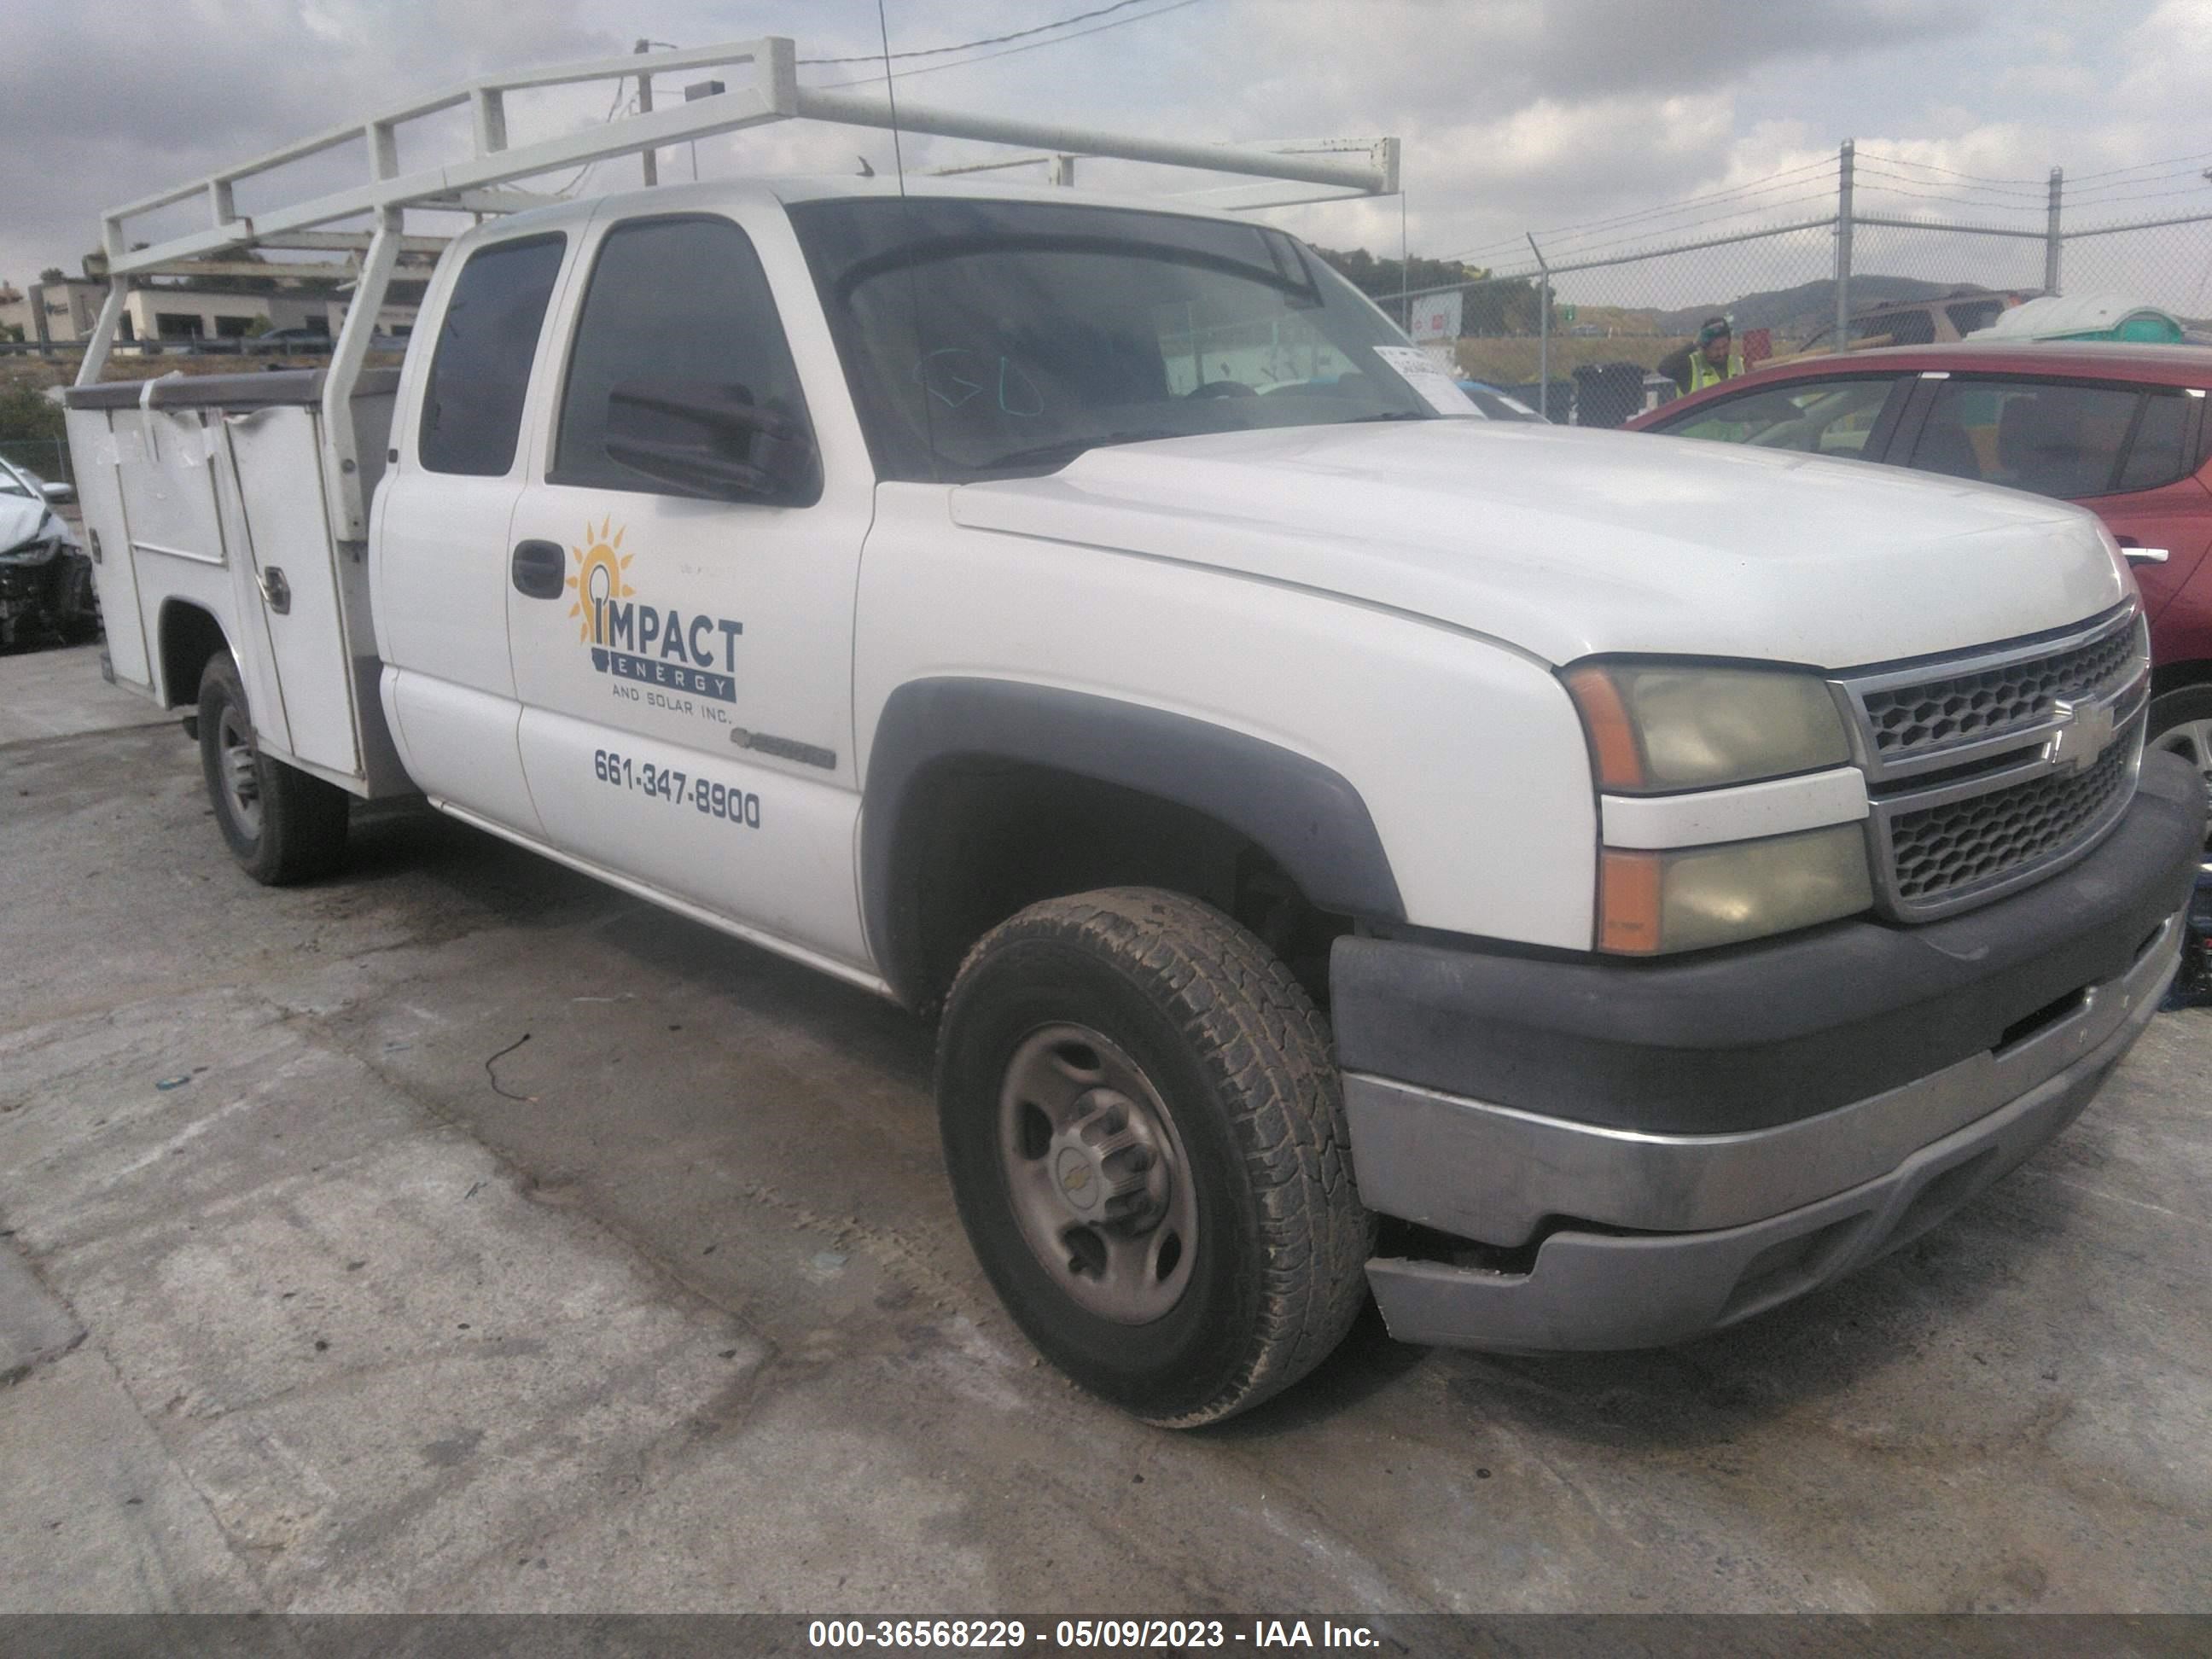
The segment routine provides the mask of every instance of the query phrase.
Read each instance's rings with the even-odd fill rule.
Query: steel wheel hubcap
[[[1173,1121],[1143,1071],[1110,1041],[1089,1027],[1058,1024],[1031,1033],[1017,1048],[1006,1070],[1000,1100],[1000,1150],[1012,1211],[1025,1242],[1057,1285],[1085,1310],[1118,1324],[1149,1323],[1170,1312],[1188,1286],[1195,1250],[1196,1207],[1186,1153]]]
[[[260,780],[252,735],[235,709],[226,708],[222,715],[217,732],[221,775],[234,820],[248,836],[258,836],[261,823]]]

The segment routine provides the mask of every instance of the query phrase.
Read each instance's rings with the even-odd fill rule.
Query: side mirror
[[[611,459],[689,495],[713,499],[797,505],[814,500],[819,489],[815,453],[805,428],[788,416],[755,405],[750,390],[741,386],[686,380],[625,381],[611,389],[604,444]]]
[[[67,503],[76,501],[76,493],[72,485],[64,482],[43,482],[40,487],[45,499],[51,503]]]

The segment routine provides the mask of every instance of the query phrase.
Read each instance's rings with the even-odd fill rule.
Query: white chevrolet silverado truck
[[[497,212],[443,250],[397,372],[362,367],[403,206],[518,207],[489,185],[588,152],[507,145],[495,85],[476,83],[477,169],[409,176],[380,149],[369,187],[252,222],[228,211],[233,175],[187,187],[215,203],[215,228],[135,253],[110,216],[118,274],[367,211],[362,291],[328,369],[103,383],[104,336],[67,405],[116,678],[188,714],[223,838],[252,877],[284,884],[339,868],[352,799],[401,794],[939,1020],[938,1095],[951,1193],[982,1265],[1018,1324],[1069,1376],[1152,1422],[1203,1424],[1268,1398],[1323,1358],[1371,1294],[1401,1340],[1521,1352],[1663,1345],[1731,1324],[1814,1289],[1931,1227],[2067,1125],[2143,1028],[2173,970],[2206,809],[2193,771],[2142,746],[2148,647],[2127,564],[2087,513],[2028,496],[1857,464],[1480,419],[1376,308],[1288,234],[1197,206],[908,179],[707,183]],[[750,47],[758,82],[591,142],[632,147],[792,113],[882,124],[858,101],[793,90],[788,42]],[[902,109],[901,125],[996,137],[1010,129]]]

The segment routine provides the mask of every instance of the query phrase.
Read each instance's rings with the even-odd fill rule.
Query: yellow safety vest
[[[1724,380],[1739,376],[1744,373],[1744,362],[1741,353],[1731,352],[1727,360],[1724,370],[1715,369],[1700,350],[1693,350],[1690,358],[1691,377],[1687,392],[1694,393],[1709,386],[1718,384]]]

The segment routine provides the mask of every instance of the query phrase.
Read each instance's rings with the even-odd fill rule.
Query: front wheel
[[[204,671],[198,701],[198,728],[206,785],[224,840],[241,867],[264,885],[291,885],[329,874],[343,861],[348,832],[349,798],[343,790],[260,753],[237,667],[228,653],[217,653]]]
[[[2212,787],[2212,684],[2182,687],[2157,697],[2149,708],[2148,748],[2179,754],[2203,775],[2209,787]]]
[[[2149,713],[2148,749],[2177,753],[2198,770],[2212,788],[2212,684],[2198,684],[2172,690],[2153,701]],[[2182,1006],[2194,1006],[2212,996],[2212,839],[2208,839],[2196,891],[2185,924],[2183,959],[2173,994]]]
[[[1042,1352],[1080,1384],[1149,1422],[1182,1428],[1217,1421],[1257,1404],[1304,1376],[1336,1346],[1362,1306],[1374,1226],[1353,1186],[1341,1096],[1322,1017],[1285,967],[1245,928],[1198,902],[1156,890],[1121,888],[1034,904],[993,931],[971,951],[949,996],[940,1039],[937,1087],[949,1173],[968,1237],[1008,1311]]]

